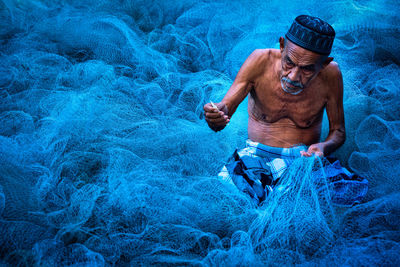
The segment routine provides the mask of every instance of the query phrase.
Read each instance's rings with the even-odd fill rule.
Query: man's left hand
[[[314,154],[315,156],[324,157],[324,145],[321,143],[318,143],[310,145],[307,152],[306,151],[302,151],[299,153],[303,156],[309,157],[313,155]]]

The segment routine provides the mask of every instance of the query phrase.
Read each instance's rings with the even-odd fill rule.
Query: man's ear
[[[324,68],[329,65],[330,61],[331,63],[334,58],[332,57],[327,57],[325,61],[323,62],[322,67],[323,68]]]
[[[284,39],[282,36],[279,38],[280,48],[281,54],[283,52],[284,48]]]

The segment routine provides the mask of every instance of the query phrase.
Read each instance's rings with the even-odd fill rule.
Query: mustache
[[[296,87],[303,89],[303,85],[299,82],[294,82],[289,79],[290,78],[282,77],[282,81],[288,83],[293,86]]]

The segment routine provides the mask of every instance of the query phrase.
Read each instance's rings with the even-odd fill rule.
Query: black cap
[[[335,36],[335,32],[332,26],[319,18],[307,15],[301,15],[296,17],[289,30],[285,35],[287,39],[296,44],[308,50],[324,55],[328,55],[330,54]]]

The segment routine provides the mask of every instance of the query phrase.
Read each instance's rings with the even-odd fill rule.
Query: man
[[[246,149],[235,153],[236,162],[245,155],[249,156],[242,163],[242,170],[238,170],[237,164],[224,166],[219,176],[228,180],[232,180],[232,175],[241,174],[250,185],[262,182],[262,187],[267,186],[271,192],[274,179],[278,180],[293,159],[298,156],[316,156],[323,157],[329,155],[344,143],[346,135],[345,130],[343,104],[343,83],[341,71],[337,63],[329,56],[335,36],[335,32],[331,25],[321,19],[306,15],[299,15],[294,21],[284,38],[279,37],[280,49],[256,49],[246,60],[240,69],[232,85],[221,102],[214,104],[210,103],[204,104],[205,119],[212,130],[221,131],[228,123],[240,103],[248,96],[248,137]],[[257,163],[248,161],[254,158],[258,159],[261,154],[264,159],[259,167],[270,171],[272,177],[269,182],[263,180],[263,175],[246,172],[246,162],[254,167]],[[325,141],[320,142],[320,137],[323,114],[325,107],[329,121],[329,133]],[[261,200],[265,198],[262,192],[257,193],[257,189],[252,185],[253,192],[258,194]],[[269,155],[256,152],[262,150],[268,151]],[[239,187],[238,182],[234,180],[235,184]],[[280,157],[272,155],[278,153]],[[303,146],[293,147],[298,144]]]

